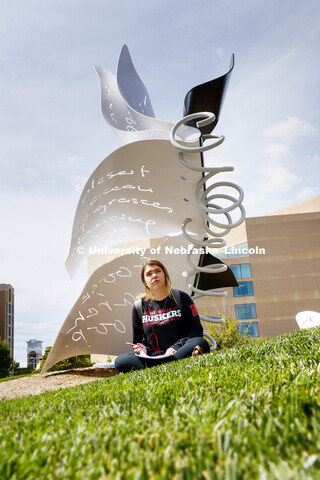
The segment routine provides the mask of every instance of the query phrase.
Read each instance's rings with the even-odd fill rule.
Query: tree
[[[9,345],[4,341],[0,339],[0,378],[8,377],[9,375],[12,364],[11,354]]]
[[[13,368],[13,372],[14,376],[20,375],[21,371],[20,367],[20,363],[11,359],[12,360],[12,364],[11,367]]]
[[[48,371],[56,371],[67,370],[77,368],[83,368],[90,367],[93,365],[90,360],[90,355],[83,355],[79,356],[71,357],[61,361],[52,366]],[[48,356],[52,347],[46,347],[39,370],[41,371]]]

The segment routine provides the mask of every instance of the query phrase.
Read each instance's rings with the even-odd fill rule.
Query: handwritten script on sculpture
[[[114,333],[111,327],[117,332],[121,334],[126,334],[126,327],[120,319],[114,317],[119,309],[133,306],[135,297],[135,292],[124,292],[124,295],[119,292],[119,279],[134,277],[133,268],[142,268],[139,264],[130,269],[126,267],[122,266],[115,271],[96,279],[95,282],[88,282],[85,290],[81,296],[81,308],[78,312],[78,316],[74,320],[73,325],[66,331],[66,335],[70,334],[70,340],[75,342],[84,341],[91,348],[90,338],[92,334],[107,335],[110,330]],[[114,292],[111,297],[111,289],[106,290],[105,286],[113,284],[116,286],[121,298],[116,303]],[[112,322],[102,321],[100,320],[112,316],[113,318]],[[67,349],[70,344],[65,344]],[[120,312],[119,317],[123,317]]]
[[[193,233],[201,235],[203,228],[194,197],[195,186],[201,177],[201,173],[188,171],[177,160],[176,151],[168,140],[142,140],[121,147],[104,160],[93,173],[84,188],[79,201],[74,222],[69,256],[66,263],[67,269],[72,277],[82,261],[99,248],[108,248],[127,241],[142,240],[153,238],[162,238],[164,234],[177,235],[181,233],[181,226],[185,218],[186,207],[195,220],[192,225]],[[201,166],[201,159],[199,154],[195,159]],[[194,157],[189,160],[195,162]]]

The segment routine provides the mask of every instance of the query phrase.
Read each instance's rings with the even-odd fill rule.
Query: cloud
[[[273,140],[265,147],[265,152],[271,159],[275,161],[292,159],[293,153],[293,147],[302,142],[302,139],[312,135],[316,130],[314,125],[309,122],[297,117],[288,117],[287,120],[275,122],[277,123],[264,129],[262,136]]]
[[[52,323],[46,322],[34,322],[30,323],[22,322],[15,322],[15,327],[18,331],[21,339],[21,335],[28,339],[29,339],[30,333],[33,331],[37,337],[45,335],[51,335],[49,334],[55,335],[57,331],[56,325],[52,325]],[[17,345],[15,341],[15,348]],[[18,343],[21,345],[21,342]]]
[[[265,150],[266,152],[272,160],[277,160],[279,159],[288,157],[290,154],[290,149],[287,145],[279,143],[272,143],[268,144]]]
[[[76,168],[80,165],[86,164],[87,163],[87,159],[85,157],[81,156],[74,155],[70,155],[69,158],[68,156],[64,162],[67,167]]]
[[[290,172],[285,166],[272,162],[268,165],[265,165],[259,168],[259,172],[264,178],[260,183],[260,189],[265,192],[269,195],[275,192],[287,192],[291,190],[295,185],[302,182],[302,178],[295,174]]]
[[[302,136],[303,137],[313,134],[316,130],[314,125],[309,122],[298,117],[288,117],[287,120],[279,121],[273,125],[265,129],[263,133],[263,136],[274,139],[277,139],[288,144],[298,143]]]
[[[313,197],[316,193],[316,189],[312,187],[304,187],[298,192],[297,197],[297,198],[302,200],[305,199]]]
[[[76,175],[71,175],[69,179],[70,182],[75,191],[80,195],[88,179],[87,177]]]

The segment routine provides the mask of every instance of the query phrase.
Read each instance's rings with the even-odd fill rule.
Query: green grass
[[[320,479],[320,425],[319,392],[320,328],[295,332],[279,337],[257,342],[146,370],[118,376],[32,397],[2,402],[0,406],[1,423],[0,444],[0,478],[13,480],[88,479],[178,480],[239,479]]]

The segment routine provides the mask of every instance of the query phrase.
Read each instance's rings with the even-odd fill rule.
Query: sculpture
[[[220,286],[237,285],[236,279],[226,265],[210,255],[209,247],[220,247],[225,245],[224,235],[244,220],[243,195],[241,188],[230,182],[218,182],[205,189],[205,182],[221,171],[232,171],[233,167],[209,168],[204,166],[203,152],[219,145],[224,140],[224,136],[207,133],[217,124],[224,96],[234,64],[233,55],[230,69],[226,75],[190,90],[186,96],[184,110],[186,117],[176,124],[156,119],[147,90],[134,68],[127,46],[123,45],[120,55],[116,75],[103,68],[95,66],[101,85],[101,108],[105,120],[125,144],[107,157],[95,170],[86,184],[80,197],[75,216],[69,254],[65,265],[71,277],[75,274],[80,263],[90,255],[103,251],[113,252],[116,256],[113,260],[98,267],[88,280],[83,291],[64,322],[43,369],[43,373],[59,360],[76,355],[91,353],[115,355],[129,349],[125,342],[131,339],[131,309],[139,288],[139,275],[143,259],[150,257],[169,263],[174,287],[200,296],[204,293],[212,295],[226,295],[225,291],[209,291]],[[238,199],[228,194],[210,193],[223,185],[238,191]],[[231,205],[223,208],[216,203],[218,198],[226,199]],[[218,317],[200,317],[211,322],[223,321]],[[152,240],[152,247],[146,249],[141,241]],[[231,214],[238,210],[238,219],[234,221]],[[220,281],[216,282],[217,276],[210,273],[220,274]],[[210,107],[217,111],[209,114]],[[193,113],[200,107],[202,112]],[[203,238],[208,233],[211,238]]]

